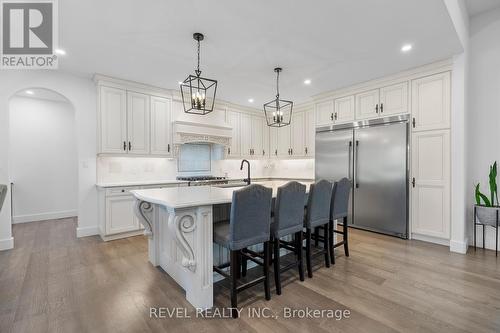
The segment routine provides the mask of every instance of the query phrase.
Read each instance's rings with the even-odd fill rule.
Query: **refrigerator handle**
[[[356,140],[355,146],[356,144],[355,151],[355,180],[356,180],[355,184],[355,188],[359,188],[358,177],[358,156],[359,144],[359,140]]]
[[[351,168],[352,152],[352,141],[349,141],[348,154],[348,178],[351,182],[352,180]]]

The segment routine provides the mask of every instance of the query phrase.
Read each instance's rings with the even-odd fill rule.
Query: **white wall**
[[[55,91],[64,96],[69,100],[73,107],[75,114],[78,160],[78,224],[77,235],[98,234],[97,221],[97,191],[95,186],[96,174],[96,131],[97,127],[96,88],[90,78],[82,78],[57,71],[2,71],[0,79],[0,184],[9,184],[8,150],[9,132],[8,128],[9,120],[9,99],[19,91],[28,88],[43,88]],[[0,249],[5,249],[13,246],[11,229],[10,212],[10,201],[8,196],[0,215]]]
[[[474,184],[481,182],[483,192],[489,192],[488,181],[489,165],[496,161],[500,162],[500,122],[500,8],[472,17],[470,24],[470,54],[469,99],[466,123],[468,135],[467,178],[467,191],[468,227],[469,243],[472,243],[472,206],[474,202]],[[486,246],[491,249],[495,247],[494,229],[487,228]],[[481,241],[478,236],[479,245]]]
[[[42,99],[19,97],[11,98],[9,109],[10,115],[9,161],[10,179],[14,183],[13,202],[13,223],[25,222],[73,216],[77,216],[78,185],[76,139],[75,130],[75,116],[72,106],[66,102],[59,102]]]

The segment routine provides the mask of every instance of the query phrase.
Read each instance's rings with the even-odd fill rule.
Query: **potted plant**
[[[499,210],[500,210],[498,199],[496,177],[497,179],[497,161],[494,164],[490,166],[489,179],[490,197],[488,198],[485,194],[481,193],[480,188],[480,183],[476,184],[475,191],[476,207],[475,205],[476,216],[480,223],[489,225],[496,226],[497,222],[497,214],[500,214]]]

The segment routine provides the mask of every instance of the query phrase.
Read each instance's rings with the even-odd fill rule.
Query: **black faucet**
[[[249,185],[251,184],[250,169],[250,162],[248,160],[244,159],[243,159],[241,163],[240,170],[243,170],[243,166],[246,161],[247,165],[247,179],[244,179],[245,183],[246,181],[247,185]]]

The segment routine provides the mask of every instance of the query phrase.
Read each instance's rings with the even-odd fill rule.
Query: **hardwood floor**
[[[320,257],[313,278],[300,283],[294,270],[284,275],[287,279],[283,285],[283,294],[278,296],[273,292],[271,301],[265,302],[263,295],[263,287],[259,285],[241,294],[240,304],[245,307],[240,319],[210,319],[196,318],[195,311],[185,299],[183,290],[161,270],[151,266],[147,260],[147,239],[141,236],[104,243],[97,237],[75,238],[76,221],[69,219],[20,224],[14,225],[15,250],[0,252],[0,332],[223,332],[228,331],[251,332],[393,332],[500,332],[500,261],[492,251],[472,250],[466,255],[450,253],[447,247],[416,241],[406,241],[356,230],[351,231],[350,257],[346,258],[341,250],[337,251],[335,267],[324,268]],[[350,317],[339,320],[331,319],[283,318],[284,308],[350,310]],[[150,319],[150,307],[187,308],[190,319]],[[216,285],[216,307],[222,308],[230,305],[227,291],[222,282]],[[246,309],[265,307],[280,317],[259,319],[249,316]]]

